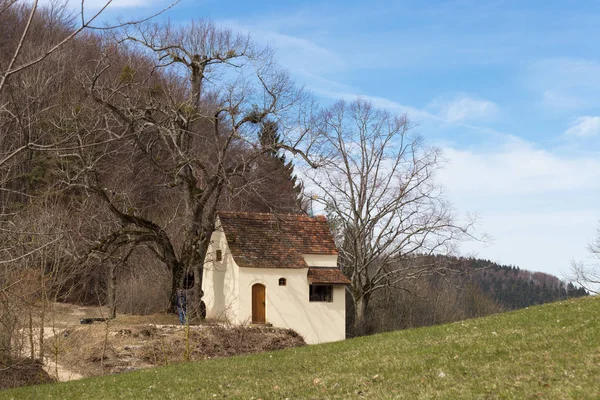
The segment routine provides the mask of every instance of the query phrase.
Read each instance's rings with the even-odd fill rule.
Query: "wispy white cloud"
[[[574,120],[566,131],[565,134],[569,136],[582,137],[588,137],[600,135],[600,116],[583,116]]]
[[[553,109],[575,109],[583,107],[586,104],[583,100],[574,95],[571,95],[555,91],[556,90],[544,90],[542,97],[542,103],[545,107]]]
[[[526,84],[536,90],[540,91],[542,105],[555,109],[574,109],[590,107],[597,107],[600,103],[600,98],[597,94],[600,90],[600,62],[593,60],[565,58],[552,58],[535,62],[530,67],[526,76]]]
[[[233,20],[226,20],[222,23],[237,31],[250,33],[257,42],[271,46],[276,52],[278,61],[295,75],[311,91],[325,98],[333,100],[352,100],[359,98],[369,101],[376,107],[407,115],[416,122],[433,121],[455,125],[472,130],[486,130],[486,127],[479,127],[467,124],[491,118],[499,113],[499,107],[494,102],[459,93],[435,99],[426,107],[417,107],[380,96],[367,94],[362,90],[343,83],[337,78],[356,67],[345,60],[356,57],[354,55],[346,57],[332,49],[319,44],[305,36],[297,36],[281,33],[286,28],[279,23],[268,20],[256,22]],[[298,16],[294,15],[290,22],[293,26],[298,24]]]
[[[306,71],[311,73],[343,70],[346,65],[345,61],[337,54],[330,50],[306,39],[274,32],[258,31],[253,31],[253,36],[258,39],[266,42],[275,48],[278,54],[279,61],[288,68],[294,70]]]
[[[420,108],[404,104],[383,97],[364,94],[359,89],[326,77],[334,73],[339,75],[349,66],[342,56],[333,51],[305,38],[280,33],[270,29],[270,24],[254,25],[233,20],[220,21],[236,31],[250,33],[257,42],[271,47],[276,51],[278,61],[304,83],[307,89],[320,96],[333,101],[340,100],[352,101],[358,98],[369,101],[376,107],[398,113],[407,114],[412,118],[419,121],[426,120],[440,120],[439,116]]]
[[[219,22],[238,32],[249,33],[254,41],[263,45],[267,45],[275,50],[278,62],[286,68],[296,74],[314,76],[335,71],[340,72],[346,68],[346,62],[339,54],[306,38],[282,33],[269,29],[265,26],[242,22],[235,20],[224,20]]]
[[[441,120],[438,116],[419,108],[397,102],[384,97],[367,95],[354,92],[348,92],[324,89],[318,87],[310,86],[308,88],[317,94],[334,100],[339,100],[352,101],[356,99],[362,99],[368,101],[378,108],[402,114],[407,114],[409,118],[420,120]]]
[[[345,88],[340,85],[330,81],[328,85],[315,86],[309,85],[308,89],[321,96],[333,100],[341,100],[352,101],[356,99],[360,99],[368,101],[378,108],[387,110],[394,113],[406,114],[411,122],[432,133],[436,131],[451,129],[459,129],[462,133],[474,132],[485,135],[489,140],[505,140],[513,136],[498,131],[488,126],[470,122],[477,116],[481,119],[485,117],[489,118],[498,113],[500,109],[494,103],[483,100],[469,99],[468,103],[472,100],[471,104],[461,108],[455,104],[445,103],[441,104],[439,98],[429,103],[427,107],[421,108],[395,101],[386,97],[376,96],[361,93],[357,90],[350,87]],[[464,114],[460,119],[458,114],[470,111],[468,116]]]
[[[436,109],[440,117],[447,122],[454,123],[479,120],[486,120],[499,114],[499,107],[492,101],[475,98],[465,94],[459,94],[450,99],[439,98],[433,101],[430,105],[431,108]]]
[[[480,128],[464,124],[463,122],[472,120],[490,118],[499,112],[499,107],[494,103],[489,101],[476,99],[463,95],[459,96],[448,102],[443,102],[438,99],[431,102],[430,105],[424,108],[420,108],[398,102],[385,97],[369,95],[351,91],[338,90],[333,87],[342,85],[334,82],[328,81],[332,85],[328,88],[309,85],[309,89],[322,96],[332,99],[338,99],[350,101],[359,98],[371,102],[375,107],[398,113],[406,114],[410,117],[420,121],[427,120],[431,120],[459,125],[471,129],[478,129]]]
[[[600,160],[593,157],[567,157],[536,147],[530,143],[513,138],[494,149],[467,149],[445,148],[445,154],[449,161],[448,165],[441,173],[445,182],[458,196],[486,201],[481,203],[497,205],[495,201],[491,204],[489,199],[498,199],[498,196],[535,195],[553,192],[561,193],[567,196],[577,190],[600,190]]]

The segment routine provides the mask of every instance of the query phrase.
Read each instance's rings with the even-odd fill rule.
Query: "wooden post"
[[[109,313],[108,317],[113,320],[116,316],[116,267],[116,263],[112,262],[109,262],[108,271],[108,303]]]

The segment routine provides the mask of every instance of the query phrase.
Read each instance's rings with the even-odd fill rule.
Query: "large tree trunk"
[[[183,287],[185,275],[186,271],[182,263],[175,262],[169,266],[172,276],[171,288],[170,297],[170,304],[171,308],[170,311],[176,310],[177,301],[176,297],[177,289]]]
[[[116,262],[110,262],[108,269],[108,302],[107,300],[108,306],[108,318],[113,319],[116,317],[116,285],[117,281],[116,274]]]
[[[353,332],[354,336],[359,336],[364,334],[366,330],[366,321],[368,309],[370,294],[364,294],[355,301],[354,314],[354,323]]]
[[[188,259],[194,276],[194,283],[188,301],[188,309],[192,316],[203,318],[202,305],[202,300],[203,294],[202,285],[204,264],[210,244],[211,238],[214,231],[217,215],[217,207],[224,185],[224,181],[220,179],[216,179],[211,188],[210,192],[207,191],[208,196],[202,199],[196,205],[195,212],[192,219],[193,222],[190,234],[193,242],[190,247],[191,255]],[[198,240],[198,232],[201,232]]]
[[[194,278],[194,284],[191,291],[191,301],[188,303],[193,316],[202,317],[202,298],[204,293],[202,289],[204,264],[210,244],[211,237],[215,227],[215,221],[216,215],[214,210],[211,217],[202,234],[202,238],[199,242],[195,260],[193,263],[192,267]]]
[[[198,262],[194,263],[193,267],[194,277],[194,284],[192,288],[191,295],[191,302],[189,302],[189,306],[191,306],[192,315],[199,317],[202,317],[201,307],[201,303],[203,295],[202,285],[203,281],[203,270],[204,262],[208,248],[209,240],[205,244],[201,242],[201,249],[199,249],[200,254]]]

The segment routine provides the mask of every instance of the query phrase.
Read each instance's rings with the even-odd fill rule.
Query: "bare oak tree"
[[[354,323],[355,333],[360,333],[365,321],[371,296],[376,291],[391,286],[403,288],[403,283],[428,275],[451,271],[452,266],[426,262],[417,256],[425,254],[450,253],[456,240],[468,238],[472,222],[461,224],[457,222],[452,209],[442,195],[442,189],[435,179],[435,172],[441,167],[440,152],[437,148],[427,147],[420,138],[410,134],[410,125],[405,116],[395,116],[375,108],[368,102],[358,100],[351,103],[339,102],[324,113],[322,122],[328,144],[335,156],[319,171],[307,174],[310,185],[319,195],[318,201],[324,206],[336,235],[340,252],[339,263],[352,283],[349,288],[355,308]]]
[[[183,283],[184,276],[193,272],[194,280],[191,303],[197,311],[200,303],[203,268],[220,201],[233,185],[244,184],[261,155],[267,152],[282,150],[301,157],[309,164],[315,164],[309,156],[318,136],[312,128],[312,102],[275,63],[269,49],[256,47],[249,38],[218,27],[208,21],[196,21],[182,28],[166,24],[145,24],[126,27],[121,35],[109,37],[94,74],[82,78],[95,105],[89,105],[90,109],[105,108],[104,116],[85,126],[75,150],[61,153],[62,158],[70,160],[63,181],[71,187],[81,186],[102,201],[120,224],[120,229],[101,239],[97,249],[108,251],[115,246],[141,246],[162,262],[172,274],[172,295]],[[266,146],[260,142],[260,126],[267,119],[277,121],[281,134],[281,141]],[[163,213],[140,206],[148,198],[138,195],[150,185],[162,188],[155,191],[169,201],[163,203]],[[96,143],[98,131],[120,138],[119,145],[90,149],[86,142]],[[134,190],[115,187],[116,176],[135,172],[139,178],[132,183]],[[128,172],[110,173],[116,167]]]

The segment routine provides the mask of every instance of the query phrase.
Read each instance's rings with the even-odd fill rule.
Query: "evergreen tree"
[[[242,211],[299,213],[303,212],[302,199],[302,186],[297,182],[292,161],[287,161],[284,154],[277,150],[277,144],[282,143],[277,122],[267,120],[261,124],[259,135],[260,144],[264,152],[257,162],[251,189],[248,194],[247,202],[242,207]]]

